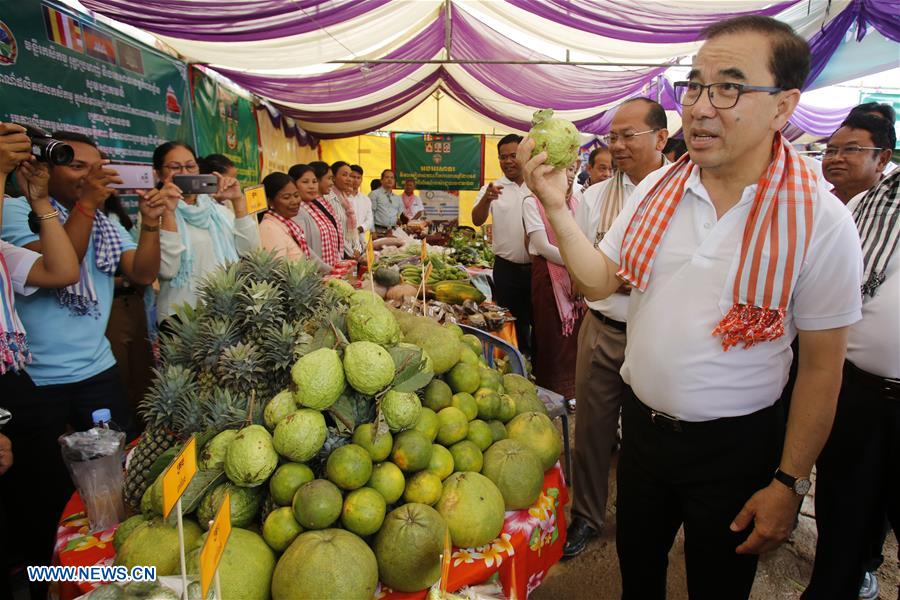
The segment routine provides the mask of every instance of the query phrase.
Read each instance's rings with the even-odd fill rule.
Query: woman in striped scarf
[[[294,179],[302,201],[301,208],[293,219],[303,230],[311,252],[317,255],[332,268],[342,260],[344,243],[342,220],[333,205],[325,200],[321,195],[322,189],[330,189],[330,168],[323,176],[327,180],[324,187],[318,176],[315,166],[302,164],[291,167],[289,174]]]
[[[274,252],[280,257],[290,260],[311,259],[317,263],[321,272],[326,273],[330,272],[330,267],[322,261],[320,257],[310,250],[303,229],[293,220],[301,210],[302,196],[292,178],[287,174],[280,172],[274,172],[265,177],[263,183],[269,207],[260,224],[260,238],[263,247]]]

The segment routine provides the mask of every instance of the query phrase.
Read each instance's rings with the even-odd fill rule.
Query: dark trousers
[[[508,308],[516,319],[515,324],[517,340],[520,351],[533,356],[532,329],[534,324],[531,295],[531,264],[521,264],[512,262],[497,256],[493,268],[494,300],[498,305]]]
[[[680,433],[653,422],[648,412],[629,389],[622,410],[623,438],[617,472],[617,546],[625,600],[652,600],[665,598],[668,555],[679,527],[684,526],[687,581],[690,600],[748,599],[756,572],[757,555],[737,555],[734,549],[744,541],[752,529],[752,523],[744,532],[734,533],[728,528],[749,497],[770,483],[779,461],[783,441],[784,423],[778,404],[749,415],[700,423],[687,423]]]
[[[152,349],[149,339],[145,307],[142,295],[134,292],[115,296],[106,331],[106,336],[110,343],[128,400],[134,414],[150,386],[154,364]]]
[[[2,403],[14,416],[2,431],[13,442],[14,464],[0,480],[0,500],[4,504],[12,536],[22,548],[23,557],[27,565],[48,565],[51,561],[59,516],[75,488],[63,462],[58,439],[70,427],[74,430],[87,430],[93,426],[91,413],[98,408],[110,408],[114,422],[127,431],[133,426],[132,411],[126,400],[117,368],[113,367],[89,379],[76,383],[35,387],[27,375],[19,375],[7,385],[15,385],[15,390],[3,386]],[[32,598],[43,598],[44,593],[32,586]]]
[[[818,459],[815,502],[818,536],[814,568],[810,583],[804,595],[805,600],[834,599],[856,599],[865,572],[871,569],[873,556],[877,556],[873,541],[882,539],[885,513],[895,533],[900,537],[900,394],[888,392],[848,362],[845,367],[835,420],[829,439]]]

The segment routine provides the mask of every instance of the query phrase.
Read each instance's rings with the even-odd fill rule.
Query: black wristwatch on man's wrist
[[[804,496],[809,492],[811,485],[811,481],[807,478],[798,478],[790,475],[777,468],[774,474],[774,479],[791,489],[793,492],[799,496]]]

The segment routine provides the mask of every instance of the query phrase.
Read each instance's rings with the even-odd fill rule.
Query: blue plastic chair
[[[460,325],[464,333],[476,336],[482,343],[483,356],[488,365],[493,369],[494,363],[495,350],[499,349],[507,356],[510,372],[527,377],[526,364],[524,357],[518,349],[505,340],[475,327],[461,324]],[[547,408],[550,417],[560,419],[563,433],[565,464],[565,476],[567,484],[571,484],[571,452],[568,420],[565,399],[562,395],[538,386],[538,395]]]

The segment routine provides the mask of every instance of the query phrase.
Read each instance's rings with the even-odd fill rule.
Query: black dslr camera
[[[32,147],[32,154],[40,161],[56,166],[62,166],[70,164],[74,158],[74,151],[72,147],[64,142],[55,139],[42,129],[36,126],[28,125],[23,125],[26,129],[26,133],[30,139]]]

